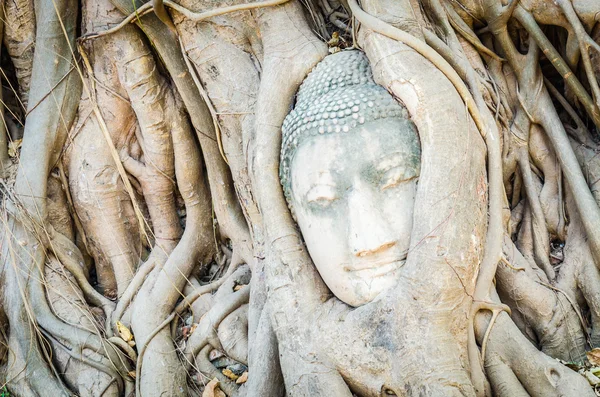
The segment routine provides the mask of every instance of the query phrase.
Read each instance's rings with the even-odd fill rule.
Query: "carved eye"
[[[319,185],[314,187],[307,193],[306,198],[308,203],[322,207],[326,207],[338,199],[337,193],[334,186],[328,185]]]
[[[385,172],[381,180],[381,189],[384,190],[392,188],[397,186],[404,182],[411,180],[417,176],[415,170],[407,169],[403,167],[395,167]]]

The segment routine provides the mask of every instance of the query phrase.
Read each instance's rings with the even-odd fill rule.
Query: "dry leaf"
[[[8,152],[9,156],[14,158],[18,156],[17,155],[18,151],[21,146],[22,142],[22,139],[17,139],[19,140],[15,140],[8,143]]]
[[[207,384],[202,395],[202,397],[226,397],[225,393],[219,388],[219,382],[217,378],[214,378]]]
[[[133,335],[129,329],[122,323],[119,321],[116,322],[118,332],[120,336],[124,341],[128,342],[133,340]]]
[[[600,348],[595,348],[590,351],[586,352],[587,359],[588,359],[592,366],[600,366]]]
[[[326,43],[330,46],[328,47],[335,47],[339,46],[340,41],[340,37],[338,32],[336,31],[337,32],[333,32],[331,39]]]
[[[129,371],[128,374],[131,378],[135,379],[136,377],[136,372],[134,371]]]
[[[233,287],[234,292],[236,292],[243,288],[243,285],[237,284],[239,285],[235,285],[234,289]]]
[[[235,381],[236,380],[240,377],[234,373],[230,370],[226,368],[222,370],[223,375],[227,376],[230,379]]]
[[[248,371],[245,371],[236,381],[237,384],[242,384],[246,382],[247,382],[248,378]]]

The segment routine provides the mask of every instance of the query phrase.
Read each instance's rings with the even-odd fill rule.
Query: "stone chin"
[[[400,260],[389,264],[362,270],[349,270],[347,273],[347,280],[338,279],[338,281],[327,283],[328,287],[337,298],[349,305],[355,307],[364,305],[374,300],[381,294],[394,287],[401,276],[401,268],[405,265],[406,260]]]

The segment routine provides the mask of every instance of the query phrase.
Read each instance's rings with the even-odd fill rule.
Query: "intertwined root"
[[[423,154],[411,250],[398,288],[355,310],[333,299],[314,268],[287,209],[279,183],[280,126],[305,75],[328,53],[323,40],[315,35],[298,1],[284,1],[218,9],[193,1],[135,4],[125,0],[86,2],[83,24],[87,39],[81,47],[81,63],[73,62],[76,6],[67,1],[13,2],[5,5],[4,41],[15,68],[19,99],[29,107],[19,170],[3,224],[3,305],[9,333],[6,377],[16,395],[77,393],[96,395],[188,395],[188,386],[216,376],[228,395],[279,396],[285,383],[288,395],[373,395],[390,394],[537,396],[592,395],[585,380],[550,357],[579,362],[600,339],[600,273],[594,264],[600,256],[597,149],[587,127],[600,122],[595,18],[598,10],[585,2],[528,3],[468,2],[422,1],[423,12],[411,2],[365,1],[348,3],[361,25],[348,28],[336,2],[320,1],[325,17],[313,14],[316,30],[328,36],[325,20],[345,31],[369,56],[376,80],[405,104],[419,129]],[[217,350],[250,367],[251,379],[241,389],[213,364]],[[540,25],[564,27],[564,52]],[[198,282],[209,270],[219,268],[220,277],[206,284]],[[559,73],[543,76],[544,53]],[[559,103],[574,126],[566,125]],[[0,160],[5,166],[8,152],[1,151]]]

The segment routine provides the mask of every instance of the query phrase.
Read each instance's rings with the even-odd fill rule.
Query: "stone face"
[[[369,302],[382,292],[396,284],[409,248],[415,194],[420,168],[420,148],[416,127],[408,117],[407,110],[384,89],[374,83],[366,56],[358,51],[345,51],[327,57],[309,75],[298,92],[296,105],[284,122],[280,175],[288,203],[301,230],[309,252],[317,269],[330,289],[339,299],[352,306],[358,306]]]

